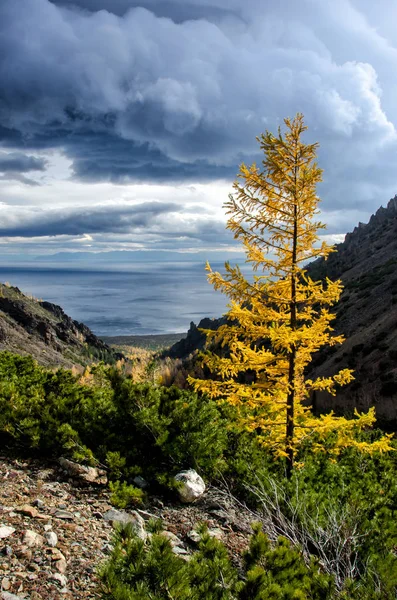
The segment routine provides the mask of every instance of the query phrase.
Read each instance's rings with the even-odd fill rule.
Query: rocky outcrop
[[[200,321],[198,325],[194,325],[194,321],[190,323],[190,327],[187,333],[186,337],[177,342],[166,351],[166,355],[172,358],[184,358],[195,352],[204,348],[206,341],[206,336],[200,329],[217,330],[221,325],[226,323],[226,319],[222,317],[218,319],[205,318]]]

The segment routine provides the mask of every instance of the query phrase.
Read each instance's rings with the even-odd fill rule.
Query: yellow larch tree
[[[369,452],[390,450],[389,435],[371,444],[358,441],[356,432],[373,425],[375,419],[374,408],[366,414],[356,414],[353,420],[331,414],[317,416],[311,411],[310,398],[313,392],[323,390],[334,395],[338,386],[349,383],[353,378],[352,370],[344,369],[330,377],[322,377],[312,380],[304,376],[314,353],[325,345],[341,344],[343,337],[333,335],[331,324],[334,315],[328,309],[339,300],[342,289],[341,281],[313,281],[304,269],[307,262],[317,257],[327,257],[334,249],[324,241],[320,243],[318,232],[326,226],[316,220],[319,199],[316,193],[316,185],[321,181],[322,173],[315,160],[318,144],[304,144],[301,138],[306,128],[302,115],[298,113],[293,120],[285,119],[286,131],[275,136],[268,131],[258,138],[264,157],[261,170],[254,164],[250,167],[242,165],[232,194],[225,206],[230,217],[227,226],[244,245],[247,261],[253,269],[252,276],[247,278],[239,267],[225,263],[225,273],[214,272],[207,263],[210,283],[230,298],[227,322],[218,329],[206,331],[207,339],[224,348],[222,352],[205,352],[204,362],[216,378],[207,380],[191,379],[194,388],[241,408],[240,413],[246,427],[260,432],[261,441],[278,455],[286,458],[287,476],[291,475],[296,453],[303,440],[313,437],[313,450],[321,450],[332,433],[333,451],[337,455],[344,447],[353,446]]]

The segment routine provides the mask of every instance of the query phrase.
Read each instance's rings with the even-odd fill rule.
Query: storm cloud
[[[46,186],[47,167],[57,152],[70,162],[68,177],[85,185],[107,182],[126,185],[160,182],[169,187],[168,203],[172,202],[173,186],[186,182],[232,181],[241,161],[258,160],[256,136],[267,128],[275,132],[284,117],[302,111],[309,127],[308,140],[320,142],[319,162],[325,171],[320,191],[325,218],[331,225],[331,232],[344,233],[395,194],[397,150],[397,83],[392,75],[397,69],[397,34],[390,23],[397,17],[397,10],[391,0],[379,0],[378,9],[368,0],[336,0],[332,3],[289,0],[277,2],[248,0],[141,0],[2,0],[0,7],[0,130],[0,168],[22,184],[31,182],[34,169],[44,177],[34,181]],[[1,235],[69,235],[90,232],[90,218],[96,232],[121,231],[121,214],[108,222],[96,212],[84,219],[84,210],[67,212],[65,207],[58,223],[40,210],[30,224],[15,225],[12,234],[3,229]],[[189,205],[181,202],[181,212]]]
[[[47,211],[22,209],[15,211],[12,217],[6,217],[0,230],[0,237],[36,237],[66,235],[75,236],[96,233],[129,233],[143,228],[148,229],[153,225],[157,217],[165,213],[172,213],[180,211],[181,207],[175,204],[154,202],[128,206],[102,206],[74,209],[52,209]]]
[[[46,167],[46,162],[44,159],[31,156],[18,152],[7,153],[5,152],[0,152],[0,171],[7,172],[19,172],[40,171],[44,171]]]

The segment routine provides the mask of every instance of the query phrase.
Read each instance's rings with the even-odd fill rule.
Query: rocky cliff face
[[[341,346],[324,350],[314,357],[310,376],[329,375],[344,367],[352,368],[355,372],[355,381],[333,397],[326,394],[318,394],[313,398],[316,411],[328,411],[332,409],[341,414],[353,413],[355,408],[366,411],[371,406],[376,406],[378,421],[382,424],[393,428],[397,427],[397,196],[390,200],[386,208],[381,207],[371,218],[368,224],[359,224],[352,232],[347,234],[344,242],[336,246],[336,251],[325,262],[322,258],[310,264],[307,269],[314,280],[326,277],[333,279],[341,278],[345,287],[340,301],[334,310],[336,317],[334,324],[336,332],[345,336],[346,340]],[[170,354],[179,358],[185,356],[204,344],[204,337],[192,323],[186,340],[172,347]],[[207,319],[200,322],[199,327],[216,328],[224,321]]]
[[[335,331],[347,337],[342,346],[322,351],[315,357],[313,375],[329,375],[339,368],[348,367],[354,369],[355,381],[333,397],[326,394],[318,394],[314,401],[318,411],[333,409],[339,413],[353,412],[354,408],[365,410],[375,405],[379,422],[397,427],[397,195],[385,207],[381,207],[371,218],[368,224],[360,224],[352,232],[347,234],[344,242],[336,246],[337,251],[326,261],[321,259],[312,263],[307,270],[314,279],[327,276],[333,279],[340,278],[345,286],[340,302],[335,308]]]
[[[26,296],[16,287],[0,284],[0,350],[7,350],[21,354],[31,354],[40,363],[46,366],[62,366],[67,368],[77,365],[84,365],[96,360],[114,361],[121,357],[102,341],[94,335],[88,327],[70,318],[61,307],[48,302],[42,301]]]
[[[203,349],[206,342],[206,335],[199,330],[204,329],[215,330],[227,321],[223,318],[216,319],[204,318],[199,323],[197,327],[192,321],[190,327],[185,338],[182,339],[173,345],[164,354],[169,357],[182,359],[197,351]]]

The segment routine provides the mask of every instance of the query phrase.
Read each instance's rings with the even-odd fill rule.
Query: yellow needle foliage
[[[309,400],[313,392],[323,390],[335,395],[337,387],[354,380],[351,369],[343,369],[331,377],[312,379],[305,378],[305,372],[315,352],[325,345],[341,344],[343,338],[332,334],[331,322],[334,316],[328,309],[339,300],[342,289],[341,281],[313,281],[306,272],[305,265],[310,259],[328,256],[334,249],[324,242],[320,243],[318,232],[326,226],[315,220],[318,210],[317,183],[321,181],[322,171],[315,161],[318,144],[303,144],[301,137],[306,128],[301,113],[292,120],[285,118],[286,132],[262,134],[258,140],[265,156],[261,167],[242,165],[232,194],[225,206],[230,217],[227,226],[244,245],[247,263],[252,266],[253,275],[248,279],[238,267],[225,263],[225,273],[214,272],[207,263],[209,282],[230,298],[228,322],[215,331],[206,330],[207,340],[225,348],[220,354],[206,352],[204,362],[217,379],[207,380],[190,379],[194,388],[241,408],[240,413],[247,427],[260,432],[262,442],[280,456],[286,457],[287,473],[291,474],[295,455],[301,443],[310,436],[315,438],[314,449],[320,450],[333,439],[333,452],[337,454],[345,447],[354,446],[366,452],[390,451],[389,435],[372,444],[357,441],[356,433],[373,425],[375,418],[374,409],[349,419],[329,414],[316,416],[311,412]]]

